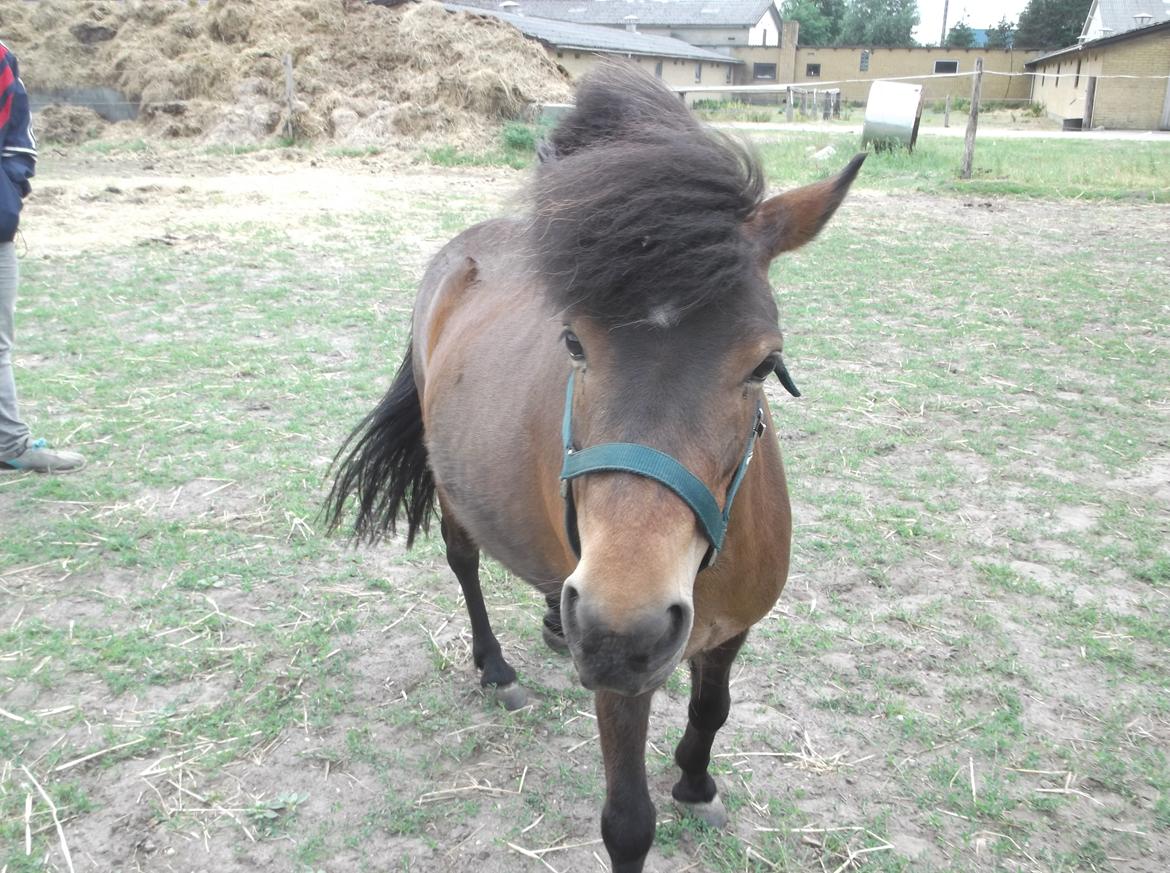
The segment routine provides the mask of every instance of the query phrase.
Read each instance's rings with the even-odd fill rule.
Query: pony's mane
[[[576,106],[557,127],[543,148],[534,188],[534,245],[539,264],[548,279],[548,292],[555,307],[617,324],[648,319],[654,323],[709,304],[721,294],[742,284],[754,253],[741,229],[762,198],[764,185],[759,163],[746,149],[698,122],[675,93],[647,74],[630,65],[606,64],[587,76],[577,88]]]

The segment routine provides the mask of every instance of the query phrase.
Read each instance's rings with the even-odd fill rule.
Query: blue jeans
[[[28,445],[29,429],[19,416],[16,391],[11,360],[11,351],[14,339],[14,315],[19,271],[14,242],[0,243],[0,461],[20,456]]]

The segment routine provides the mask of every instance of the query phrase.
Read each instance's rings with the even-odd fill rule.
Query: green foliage
[[[1021,14],[1014,41],[1015,45],[1022,48],[1058,48],[1074,44],[1082,29],[1092,0],[1030,0]]]
[[[990,49],[1010,49],[1013,45],[1015,34],[1015,24],[1003,16],[998,24],[988,29],[986,47]]]
[[[533,126],[519,122],[508,122],[502,130],[501,137],[504,146],[507,150],[534,152],[537,140],[536,130]]]
[[[1161,143],[1142,144],[1122,142],[1101,143],[980,137],[975,153],[974,178],[963,183],[956,178],[964,142],[958,138],[921,136],[913,153],[897,150],[871,155],[862,169],[856,186],[889,190],[952,191],[965,194],[1013,194],[1038,197],[1170,202],[1170,147]],[[822,178],[829,169],[808,160],[806,150],[813,145],[817,150],[832,144],[842,156],[856,149],[857,139],[847,135],[833,136],[788,134],[783,141],[759,145],[768,179],[784,180],[784,184],[800,184]],[[970,107],[967,99],[957,99],[952,106],[952,123]]]
[[[845,0],[786,0],[782,7],[781,13],[783,18],[798,21],[800,25],[798,40],[801,45],[816,46],[826,46],[834,44],[840,32],[845,10]]]
[[[843,19],[841,33],[837,43],[845,45],[865,45],[897,47],[916,45],[911,32],[920,20],[916,0],[852,0]]]
[[[708,100],[696,100],[692,107],[698,117],[710,121],[730,121],[760,123],[765,123],[778,120],[778,107],[755,105],[735,101]]]
[[[282,832],[289,827],[297,809],[308,797],[291,792],[266,801],[258,803],[246,810],[247,817],[262,836],[269,837]]]
[[[945,46],[949,48],[969,48],[974,46],[975,42],[975,33],[965,21],[958,21],[951,29],[947,35],[945,42]]]
[[[523,169],[531,165],[535,156],[535,147],[542,133],[541,127],[520,122],[508,122],[500,131],[499,147],[481,152],[467,152],[454,145],[446,145],[424,151],[424,157],[430,163],[441,166],[506,166],[515,169]]]

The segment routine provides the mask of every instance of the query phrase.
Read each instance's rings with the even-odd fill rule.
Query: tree
[[[972,48],[975,44],[975,32],[964,21],[960,21],[952,27],[947,36],[944,45],[948,48]]]
[[[1013,45],[1025,48],[1056,48],[1075,44],[1081,32],[1092,0],[1030,0],[1021,14]]]
[[[785,0],[781,12],[782,18],[799,21],[800,25],[798,40],[801,45],[820,46],[832,45],[838,37],[845,11],[845,0]]]
[[[815,0],[786,0],[781,10],[781,15],[785,19],[798,21],[800,25],[798,39],[799,45],[824,46],[832,43],[832,24],[821,10]]]
[[[1012,49],[1015,32],[1015,25],[1004,16],[997,25],[988,29],[986,47],[990,49]]]
[[[916,45],[911,32],[920,20],[916,0],[851,0],[846,11],[837,43],[845,45],[868,45],[894,47],[906,47]]]

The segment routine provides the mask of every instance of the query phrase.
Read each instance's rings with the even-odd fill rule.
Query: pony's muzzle
[[[605,620],[597,608],[570,579],[563,586],[561,609],[563,627],[582,685],[591,690],[605,690],[631,696],[642,694],[663,685],[681,658],[693,624],[693,608],[690,603],[680,600],[664,607],[660,605],[647,608],[623,621],[620,628]]]

